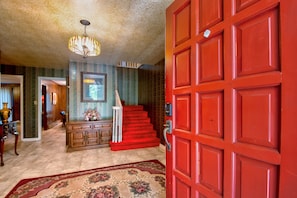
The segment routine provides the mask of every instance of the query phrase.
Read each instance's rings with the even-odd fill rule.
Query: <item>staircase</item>
[[[134,105],[130,106],[123,106],[123,123],[122,132],[123,136],[122,142],[114,143],[110,141],[110,147],[113,151],[133,149],[150,147],[159,146],[161,140],[157,136],[157,132],[153,129],[153,125],[150,123],[150,119],[147,112],[143,110],[143,106],[139,105]]]

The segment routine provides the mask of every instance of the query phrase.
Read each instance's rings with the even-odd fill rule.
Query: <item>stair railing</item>
[[[113,143],[122,142],[122,119],[123,109],[120,98],[118,91],[119,90],[115,90],[115,106],[111,107],[113,108],[113,128],[112,141]]]

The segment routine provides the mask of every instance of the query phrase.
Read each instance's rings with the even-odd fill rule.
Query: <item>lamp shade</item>
[[[98,41],[93,38],[84,35],[82,36],[74,36],[69,39],[68,46],[69,50],[70,50],[75,53],[83,56],[84,58],[90,56],[98,56],[101,52],[101,45]]]

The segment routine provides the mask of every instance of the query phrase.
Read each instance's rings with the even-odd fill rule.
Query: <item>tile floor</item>
[[[28,142],[23,142],[19,141],[18,148],[19,157],[14,154],[14,138],[11,134],[5,143],[4,154],[4,166],[0,167],[0,198],[5,197],[12,188],[22,179],[56,174],[72,172],[89,169],[139,161],[156,159],[165,164],[166,161],[165,156],[165,149],[163,146],[150,148],[120,151],[111,151],[110,148],[106,148],[92,149],[83,151],[67,152],[65,144],[66,141],[65,128],[60,124],[55,127],[42,133],[42,141]]]

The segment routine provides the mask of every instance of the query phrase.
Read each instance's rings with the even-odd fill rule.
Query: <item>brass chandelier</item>
[[[82,36],[76,35],[78,36],[74,36],[69,39],[68,46],[69,50],[77,54],[81,55],[85,58],[89,56],[98,56],[101,52],[101,44],[95,39],[91,37],[88,37],[86,33],[86,27],[91,24],[90,23],[88,20],[80,20],[80,23],[85,26],[84,29],[84,33]]]

